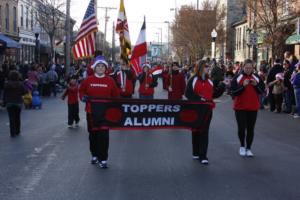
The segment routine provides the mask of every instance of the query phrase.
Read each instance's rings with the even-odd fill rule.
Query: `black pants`
[[[12,106],[8,106],[7,109],[9,117],[10,129],[10,134],[12,137],[16,135],[20,134],[21,119],[20,118],[21,110],[21,106],[14,105]]]
[[[281,112],[282,108],[283,98],[283,94],[273,94],[274,98],[275,105],[277,112]]]
[[[49,93],[51,97],[52,92],[55,98],[57,93],[56,90],[56,82],[50,82],[49,85],[50,93]]]
[[[68,125],[72,125],[74,122],[77,123],[80,121],[79,114],[79,104],[77,103],[75,104],[68,104]]]
[[[270,106],[270,111],[274,111],[276,107],[275,103],[275,99],[273,93],[272,95],[273,87],[269,87],[269,93],[268,98]]]
[[[192,144],[193,156],[199,156],[199,158],[200,160],[207,159],[207,154],[209,135],[209,129],[212,117],[212,112],[211,112],[208,117],[207,120],[205,127],[203,127],[203,129],[199,131],[193,131],[192,134]]]
[[[108,158],[109,140],[109,130],[93,131],[92,129],[93,119],[92,121],[92,116],[91,114],[87,114],[87,120],[89,136],[90,147],[90,151],[93,157],[97,157],[99,161],[107,160]]]
[[[245,137],[246,139],[246,147],[247,149],[251,149],[252,144],[254,137],[254,130],[257,117],[257,111],[250,111],[240,110],[236,110],[235,113],[236,118],[238,127],[238,134],[241,146],[241,147],[245,147]],[[247,136],[246,133],[246,129],[247,131]]]

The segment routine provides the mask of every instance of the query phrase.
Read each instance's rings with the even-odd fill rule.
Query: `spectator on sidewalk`
[[[270,82],[268,86],[272,86],[272,93],[274,97],[274,101],[276,110],[277,113],[281,113],[283,100],[284,86],[283,79],[284,81],[283,73],[277,73],[275,77],[276,79],[274,81]]]
[[[20,114],[21,116],[21,110],[23,101],[22,96],[26,94],[26,90],[21,80],[21,75],[16,71],[11,71],[9,74],[8,78],[8,82],[5,84],[3,98],[3,104],[6,106],[9,118],[10,130],[10,137],[14,137],[19,135],[21,131],[21,119]]]
[[[56,89],[56,85],[58,80],[58,76],[55,70],[55,65],[53,65],[47,73],[47,78],[49,86],[49,96],[51,96],[52,92],[55,98],[57,93]]]
[[[293,109],[292,109],[295,104],[295,96],[293,87],[291,83],[291,77],[293,72],[293,68],[288,60],[284,60],[283,66],[284,68],[284,85],[285,89],[284,94],[284,103],[285,107],[284,112],[287,113],[292,113],[293,111]]]
[[[292,77],[292,83],[294,90],[296,101],[296,106],[297,112],[294,116],[294,118],[300,118],[300,62],[299,62],[295,65],[296,69],[296,70]]]
[[[285,72],[284,71],[283,67],[282,67],[280,59],[276,59],[276,60],[273,67],[270,70],[268,74],[266,84],[267,82],[269,92],[268,94],[268,98],[270,106],[270,110],[271,112],[275,111],[276,108],[275,103],[275,99],[273,93],[272,94],[273,89],[273,85],[271,85],[269,86],[270,83],[276,80],[276,74],[281,73]]]

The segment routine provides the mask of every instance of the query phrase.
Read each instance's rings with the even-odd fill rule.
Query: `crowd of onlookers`
[[[300,117],[300,61],[293,55],[289,52],[284,52],[284,59],[277,59],[273,62],[261,61],[255,68],[257,73],[261,78],[264,82],[266,90],[265,90],[264,94],[260,96],[261,109],[268,109],[272,112],[282,113],[287,113],[293,115],[295,119]],[[209,67],[211,81],[212,80],[215,86],[221,83],[225,83],[228,89],[228,94],[230,94],[230,83],[233,77],[241,72],[243,66],[243,62],[234,62],[236,63],[228,62],[229,63],[218,62],[215,60],[209,60],[208,58],[207,63]],[[193,66],[185,65],[182,70],[186,75],[187,80],[192,72]]]

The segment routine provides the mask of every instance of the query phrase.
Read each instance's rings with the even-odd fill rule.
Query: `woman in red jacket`
[[[168,99],[175,100],[180,100],[184,94],[185,89],[186,85],[184,74],[179,71],[179,68],[178,63],[174,62],[169,74],[167,78],[168,95]]]
[[[200,61],[195,68],[195,74],[189,79],[185,93],[188,100],[199,101],[206,101],[210,102],[214,105],[213,101],[214,89],[213,84],[208,75],[208,67],[205,61]],[[207,154],[209,134],[209,129],[213,111],[212,110],[214,106],[212,106],[211,111],[208,118],[206,126],[202,130],[192,131],[192,137],[193,155],[193,159],[199,159],[201,164],[207,165],[208,161]]]
[[[252,157],[253,155],[251,148],[254,136],[254,129],[257,117],[257,113],[260,107],[259,95],[264,92],[264,83],[258,75],[254,73],[254,66],[252,60],[247,59],[244,63],[242,71],[237,75],[233,79],[231,83],[231,89],[234,100],[234,107],[238,128],[238,134],[240,143],[239,155],[244,156]],[[245,134],[247,129],[247,135]]]
[[[95,164],[99,163],[100,168],[107,168],[107,164],[109,143],[109,130],[93,131],[92,128],[93,124],[91,109],[91,105],[88,99],[91,98],[115,98],[119,97],[118,89],[113,79],[105,74],[107,67],[107,62],[101,58],[100,58],[94,62],[94,63],[91,67],[94,71],[94,75],[87,77],[82,83],[79,90],[80,99],[84,102],[86,102],[87,123],[88,127],[90,145],[90,149],[92,156],[91,164]]]
[[[143,67],[143,71],[139,76],[138,78],[140,83],[139,91],[139,95],[140,99],[153,99],[154,97],[154,89],[157,85],[157,77],[153,76],[149,71],[151,67],[149,64],[144,64]]]
[[[135,79],[135,75],[131,68],[124,62],[126,61],[121,60],[121,63],[120,70],[116,71],[117,72],[113,75],[117,86],[120,94],[121,99],[122,98],[132,98],[132,96],[134,93]]]

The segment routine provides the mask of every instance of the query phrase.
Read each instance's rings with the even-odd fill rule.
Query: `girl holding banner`
[[[90,149],[92,156],[91,164],[95,164],[99,163],[100,168],[107,168],[107,164],[109,143],[109,131],[108,129],[96,131],[92,129],[93,127],[93,118],[91,108],[91,104],[88,99],[95,98],[115,98],[119,97],[119,93],[115,83],[113,79],[105,74],[105,72],[108,66],[107,62],[102,58],[96,58],[96,60],[91,67],[94,71],[94,75],[90,76],[82,82],[79,92],[80,98],[83,102],[86,102],[87,123],[88,127],[90,145]]]
[[[207,151],[208,147],[209,132],[210,122],[211,122],[214,105],[215,105],[213,101],[214,89],[212,81],[209,78],[208,71],[208,67],[205,61],[200,61],[195,68],[195,74],[189,79],[185,93],[188,100],[199,101],[212,102],[211,112],[208,116],[205,127],[200,130],[192,130],[192,141],[193,159],[199,159],[201,164],[208,165]]]

